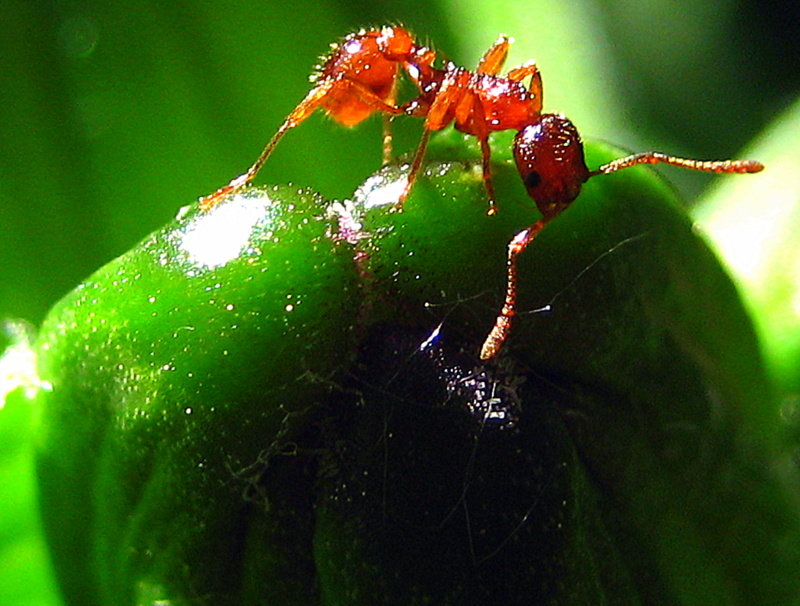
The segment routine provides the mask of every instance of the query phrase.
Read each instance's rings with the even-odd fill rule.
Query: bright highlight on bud
[[[35,354],[31,347],[31,341],[33,336],[31,327],[22,322],[8,321],[3,326],[4,332],[11,337],[12,343],[0,356],[0,410],[5,406],[7,394],[23,387],[25,396],[29,399],[34,398],[39,389],[52,390],[50,383],[46,381],[41,381],[37,372]]]
[[[179,241],[178,247],[189,256],[188,261],[194,265],[211,269],[222,266],[239,256],[247,245],[252,234],[254,225],[265,218],[265,207],[262,199],[259,204],[251,198],[243,195],[237,195],[226,204],[217,206],[211,212],[198,216],[188,225]]]

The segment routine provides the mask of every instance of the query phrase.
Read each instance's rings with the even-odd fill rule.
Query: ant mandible
[[[201,208],[209,210],[224,197],[249,183],[256,175],[285,133],[303,122],[319,107],[333,119],[347,126],[354,126],[378,111],[384,118],[383,156],[385,165],[391,156],[390,118],[400,113],[425,118],[423,134],[412,162],[404,189],[396,204],[400,208],[411,190],[421,168],[430,134],[453,123],[456,129],[476,137],[481,147],[484,186],[489,200],[489,214],[495,213],[495,196],[491,178],[489,132],[517,129],[513,147],[513,155],[525,188],[542,215],[540,219],[515,235],[508,244],[506,293],[503,307],[481,349],[480,359],[489,359],[496,355],[507,338],[516,312],[517,286],[517,258],[549,222],[562,213],[577,197],[583,184],[590,178],[638,165],[664,163],[692,170],[717,173],[756,173],[764,168],[759,162],[746,160],[704,161],[680,158],[657,152],[639,153],[615,160],[591,171],[586,167],[581,137],[573,124],[561,114],[542,114],[542,79],[533,61],[509,71],[505,76],[497,76],[506,60],[511,39],[502,35],[483,56],[474,73],[449,61],[444,69],[434,68],[435,52],[423,46],[419,46],[405,29],[394,26],[363,30],[346,37],[341,44],[332,45],[333,51],[312,79],[315,85],[281,125],[250,169],[200,202]],[[420,90],[419,96],[400,107],[396,103],[396,91],[401,67]],[[527,88],[521,82],[530,76]]]
[[[431,49],[417,45],[409,33],[401,27],[387,26],[378,29],[361,30],[346,37],[339,43],[331,45],[332,51],[310,79],[315,84],[305,97],[287,117],[269,141],[260,155],[248,171],[232,180],[229,184],[200,200],[200,208],[208,211],[227,195],[233,193],[252,181],[287,131],[298,126],[320,107],[334,120],[345,126],[355,126],[377,111],[383,115],[383,163],[388,164],[391,154],[390,116],[405,113],[396,103],[396,90],[401,66],[412,61],[415,65],[426,68],[434,62],[435,54]]]

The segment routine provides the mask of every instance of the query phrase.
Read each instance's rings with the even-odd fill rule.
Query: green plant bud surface
[[[432,142],[428,164],[401,211],[394,206],[405,173],[389,166],[368,179],[349,201],[332,203],[292,188],[252,189],[227,199],[207,214],[193,208],[93,275],[53,308],[36,341],[39,370],[38,470],[44,523],[68,604],[289,604],[768,604],[796,602],[800,585],[798,501],[777,407],[762,371],[757,342],[734,289],[662,180],[644,168],[590,180],[575,203],[548,226],[520,258],[519,314],[498,357],[482,363],[477,354],[504,300],[506,243],[538,216],[509,159],[509,138],[497,137],[493,171],[500,211],[490,217],[474,145],[450,130]],[[619,155],[620,151],[588,144],[590,168]]]

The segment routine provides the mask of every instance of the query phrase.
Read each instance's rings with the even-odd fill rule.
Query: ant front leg
[[[532,225],[518,233],[509,243],[508,247],[507,268],[507,282],[505,299],[503,307],[492,329],[482,345],[480,356],[482,360],[490,359],[497,354],[507,338],[511,328],[513,318],[516,314],[517,286],[518,282],[517,269],[517,258],[535,238],[553,217],[557,215],[541,218]]]

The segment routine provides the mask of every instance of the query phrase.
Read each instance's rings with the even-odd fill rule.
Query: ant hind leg
[[[349,79],[326,79],[320,81],[295,108],[287,117],[267,144],[257,159],[247,171],[234,179],[227,185],[200,200],[201,209],[208,211],[226,196],[242,188],[254,179],[286,132],[298,126],[304,121],[330,97],[351,95],[366,105],[373,111],[391,115],[402,113],[403,110],[385,101],[358,81]],[[391,134],[384,130],[384,154],[386,154],[387,136],[389,148],[391,151]],[[337,119],[336,113],[331,112],[331,118]]]
[[[306,96],[287,117],[269,141],[257,159],[247,171],[232,180],[227,185],[200,199],[200,208],[205,211],[210,210],[226,196],[240,189],[250,182],[258,173],[278,143],[287,132],[300,124],[310,116],[320,105],[326,96],[330,94],[336,82],[330,80],[321,83],[310,91]]]

